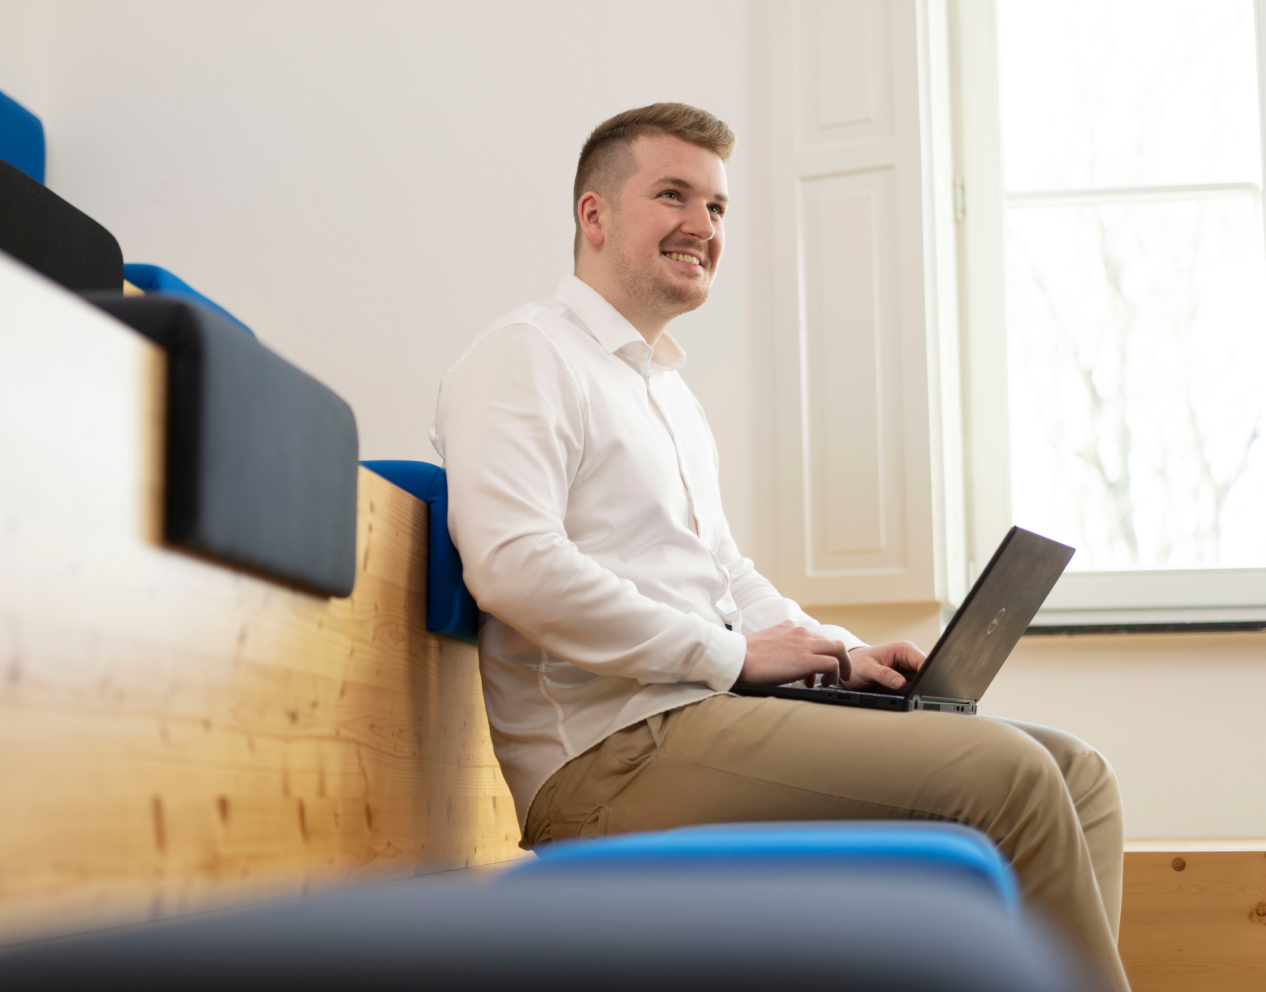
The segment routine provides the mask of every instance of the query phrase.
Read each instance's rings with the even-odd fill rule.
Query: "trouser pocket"
[[[581,824],[577,833],[578,838],[606,837],[608,830],[608,820],[609,808],[604,805],[600,805],[593,809]]]
[[[662,733],[663,715],[659,714],[616,733],[607,738],[599,750],[600,764],[613,760],[616,764],[631,767],[639,766],[654,755],[659,749]]]
[[[538,795],[530,810],[523,846],[534,846],[555,840],[604,836],[609,832],[609,805],[649,761],[657,755],[664,738],[666,714],[658,714],[639,723],[610,735],[604,742],[574,759],[552,776]]]

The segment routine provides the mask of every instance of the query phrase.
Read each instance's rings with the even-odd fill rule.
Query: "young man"
[[[937,819],[969,824],[986,832],[1015,866],[1026,894],[1063,919],[1121,989],[1128,987],[1114,947],[1121,899],[1122,823],[1117,785],[1107,761],[1084,743],[1058,731],[996,720],[926,712],[892,713],[726,694],[736,680],[778,684],[816,675],[854,687],[901,687],[925,656],[909,642],[871,647],[842,628],[820,625],[775,590],[737,550],[721,508],[715,446],[702,410],[678,373],[687,358],[665,328],[672,319],[705,303],[722,254],[732,132],[711,114],[679,104],[658,104],[618,115],[595,129],[581,152],[575,183],[575,268],[550,298],[512,311],[483,332],[443,379],[432,438],[449,471],[449,528],[462,557],[465,580],[483,612],[478,648],[494,747],[515,799],[526,846],[556,839],[724,821],[835,819]]]

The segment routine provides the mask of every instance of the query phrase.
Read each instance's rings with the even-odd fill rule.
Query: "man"
[[[871,647],[842,628],[819,625],[772,587],[736,548],[720,505],[715,446],[702,410],[678,374],[686,355],[665,329],[671,319],[704,304],[723,252],[731,131],[711,114],[679,104],[658,104],[618,115],[595,129],[581,152],[575,183],[575,268],[549,299],[517,309],[487,328],[443,380],[432,438],[449,471],[449,528],[462,557],[465,579],[481,609],[480,664],[494,746],[515,800],[526,847],[556,839],[724,821],[835,819],[936,819],[969,824],[986,832],[1015,866],[1026,894],[1061,918],[1122,990],[1127,986],[1115,948],[1121,894],[1122,824],[1117,784],[1105,760],[1082,742],[1061,732],[996,720],[927,712],[893,713],[725,694],[737,680],[778,684],[813,676],[855,687],[900,688],[925,658],[910,642]]]

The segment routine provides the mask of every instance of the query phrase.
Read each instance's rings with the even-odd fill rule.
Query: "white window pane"
[[[1080,548],[1070,567],[1083,569],[1139,566],[1266,565],[1266,441],[1257,435],[1266,430],[1266,268],[1256,196],[1190,202],[1007,210],[1007,308],[1014,521]]]
[[[1067,0],[1055,4],[1026,0],[999,0],[998,13],[1004,172],[1007,191],[1022,191],[1259,181],[1260,172],[1253,10],[1251,0]]]

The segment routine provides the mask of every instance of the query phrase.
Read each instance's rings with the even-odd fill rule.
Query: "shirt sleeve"
[[[723,561],[731,576],[731,592],[743,615],[743,629],[745,633],[751,633],[789,621],[831,640],[843,641],[848,650],[867,644],[845,628],[835,625],[821,624],[805,613],[795,601],[782,596],[772,584],[756,570],[751,560],[740,557],[734,547],[734,557]]]
[[[650,598],[584,553],[567,536],[564,523],[569,489],[579,467],[585,441],[583,397],[562,355],[547,337],[531,325],[511,325],[484,336],[444,378],[437,408],[434,436],[448,472],[450,533],[461,557],[465,581],[480,609],[493,614],[552,655],[597,674],[630,678],[642,683],[701,682],[721,692],[735,683],[745,657],[747,643],[740,634]]]

